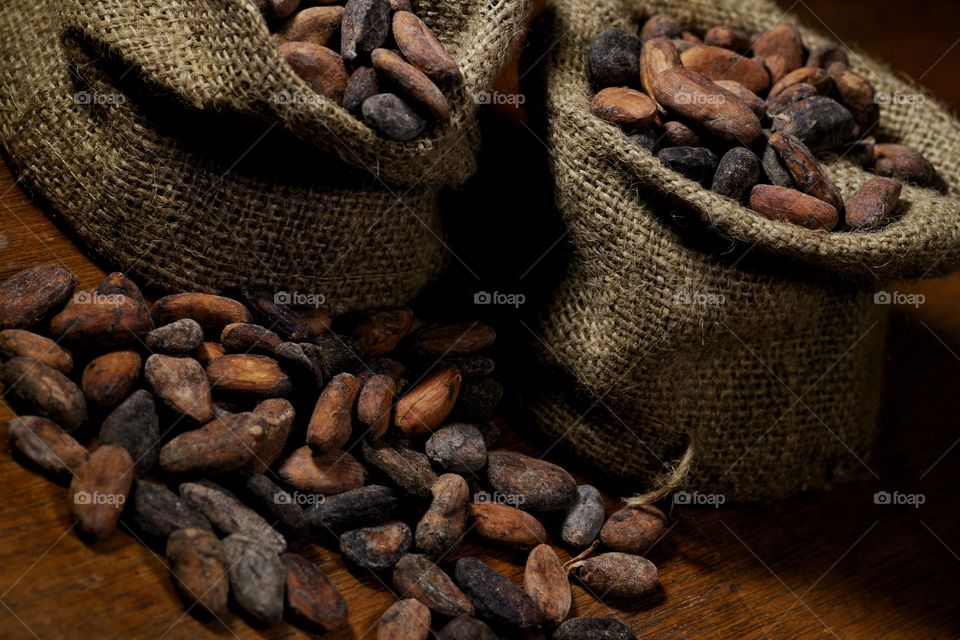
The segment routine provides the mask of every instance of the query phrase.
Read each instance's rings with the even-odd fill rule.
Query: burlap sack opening
[[[311,91],[278,56],[253,0],[106,0],[94,2],[39,0],[0,6],[0,52],[8,63],[0,72],[0,140],[21,181],[69,225],[83,243],[106,262],[161,288],[215,290],[252,285],[265,286],[322,300],[335,311],[405,303],[443,268],[445,251],[438,201],[440,187],[461,184],[475,169],[477,94],[488,89],[522,27],[527,0],[504,0],[481,5],[424,2],[420,13],[462,62],[463,84],[452,93],[452,120],[417,142],[402,144],[383,140],[343,109],[318,96],[308,102],[277,99]]]
[[[339,157],[345,163],[364,168],[392,185],[448,185],[461,183],[474,173],[478,133],[475,126],[480,93],[488,91],[524,25],[529,3],[524,0],[499,0],[488,2],[422,0],[417,12],[460,63],[463,79],[449,94],[451,121],[408,144],[384,139],[332,101],[313,98],[313,92],[280,57],[254,0],[96,0],[65,0],[55,5],[66,31],[77,31],[104,53],[116,56],[151,84],[176,95],[195,109],[234,112],[254,116],[279,125],[314,145]]]
[[[637,490],[661,487],[650,499],[678,487],[702,493],[722,493],[730,501],[783,496],[866,473],[879,409],[887,306],[874,293],[888,278],[929,276],[955,268],[960,260],[960,207],[955,200],[924,189],[906,188],[900,217],[878,232],[818,234],[764,218],[677,175],[589,112],[588,46],[595,34],[616,24],[635,28],[644,16],[666,11],[696,30],[720,24],[760,31],[773,25],[784,16],[771,2],[603,0],[588,7],[573,0],[552,1],[548,41],[558,41],[546,63],[548,132],[558,204],[568,228],[575,257],[543,320],[543,357],[553,370],[547,385],[532,396],[531,409],[544,429],[608,472],[628,478]],[[922,148],[944,176],[955,196],[959,177],[957,156],[958,124],[930,98],[910,112],[884,104],[882,135]],[[846,198],[869,175],[841,159],[827,165]],[[859,61],[854,64],[884,92],[917,91],[875,64]],[[820,38],[805,30],[808,45]]]

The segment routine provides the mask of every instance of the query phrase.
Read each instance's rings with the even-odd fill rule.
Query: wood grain
[[[574,615],[620,615],[645,638],[733,637],[740,638],[936,638],[960,636],[960,526],[955,507],[960,484],[956,421],[960,370],[960,275],[915,284],[901,283],[897,289],[924,294],[925,305],[899,310],[892,337],[882,438],[875,456],[863,481],[772,504],[728,505],[720,509],[675,508],[672,529],[650,555],[661,571],[663,591],[655,597],[636,603],[599,602],[579,587],[574,587]],[[286,624],[269,631],[255,630],[234,613],[220,622],[202,623],[184,612],[162,559],[124,530],[98,545],[85,545],[72,533],[64,488],[11,460],[5,425],[11,412],[0,406],[0,486],[4,487],[0,518],[0,638],[293,638],[307,635]],[[916,0],[906,12],[902,3],[885,0],[871,3],[869,19],[861,5],[812,0],[795,7],[812,23],[825,22],[842,40],[855,43],[919,78],[947,102],[960,106],[960,84],[954,82],[960,48],[954,50],[960,6]],[[5,168],[0,171],[0,278],[43,261],[63,262],[79,275],[83,288],[95,285],[103,273],[64,232],[35,206]],[[318,562],[346,597],[351,613],[351,628],[328,638],[373,638],[378,616],[395,600],[384,577],[350,571],[325,544],[310,543],[296,548]],[[470,544],[457,555],[477,554],[516,581],[521,581],[523,556]],[[873,504],[874,491],[922,492],[926,502],[919,508]],[[575,467],[579,479],[595,483],[609,496],[621,495],[623,488],[562,456],[548,458]],[[535,436],[511,434],[507,443],[535,455],[549,447]],[[498,111],[503,129],[525,135],[507,111]]]

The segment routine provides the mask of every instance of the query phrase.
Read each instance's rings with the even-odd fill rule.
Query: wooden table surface
[[[919,308],[898,309],[891,336],[888,384],[880,442],[865,481],[772,504],[727,505],[720,509],[674,509],[674,525],[649,556],[661,569],[663,596],[628,607],[612,602],[598,602],[575,585],[575,615],[617,615],[628,621],[642,638],[722,637],[727,638],[955,638],[960,636],[960,524],[956,508],[960,476],[957,419],[960,397],[960,277],[948,277],[917,284],[898,284],[899,291],[924,293],[926,300]],[[0,439],[0,591],[0,638],[285,638],[305,635],[287,623],[267,632],[254,630],[234,613],[221,622],[203,623],[184,613],[163,561],[125,530],[98,544],[86,545],[73,534],[64,489],[11,461],[6,435],[7,406],[1,406]],[[960,7],[930,0],[873,2],[869,9],[821,0],[783,4],[816,25],[829,27],[839,39],[881,57],[921,81],[947,102],[960,106],[960,84],[956,84]],[[82,287],[92,287],[103,274],[27,197],[4,167],[0,172],[0,278],[43,261],[62,261],[79,275]],[[316,543],[295,547],[318,562],[348,599],[352,627],[329,638],[373,638],[378,615],[395,599],[380,576],[349,571],[336,554]],[[457,554],[476,553],[517,581],[522,574],[523,556],[470,545]],[[918,508],[874,504],[873,493],[880,490],[923,494],[925,502]],[[511,434],[509,442],[538,455],[539,441]],[[614,492],[608,481],[587,470],[580,478]],[[506,119],[496,124],[523,137],[523,129]]]

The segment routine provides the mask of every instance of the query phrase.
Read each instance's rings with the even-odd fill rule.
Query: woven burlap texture
[[[36,192],[104,262],[163,288],[214,290],[253,284],[322,296],[334,311],[405,303],[442,269],[445,251],[438,202],[439,189],[462,184],[474,171],[479,136],[475,113],[523,28],[528,1],[500,0],[488,3],[423,1],[418,12],[460,62],[464,81],[449,91],[452,119],[411,144],[386,141],[336,104],[316,96],[279,57],[254,0],[33,0],[0,6],[0,52],[7,63],[0,72],[0,140],[23,185]],[[206,138],[183,135],[160,113],[168,104],[184,111],[186,121],[220,117],[289,133],[289,146],[308,161],[309,168],[287,178],[263,152],[225,156],[223,150],[205,147]],[[92,100],[77,100],[77,94],[98,96]],[[272,143],[283,154],[286,143]]]
[[[543,429],[610,473],[623,476],[634,490],[648,490],[672,479],[687,491],[724,494],[729,501],[763,499],[826,486],[866,471],[880,405],[888,305],[874,304],[874,294],[888,279],[930,276],[956,268],[960,259],[960,206],[954,197],[960,180],[960,126],[932,97],[883,105],[880,136],[921,148],[952,187],[948,195],[906,186],[902,218],[874,232],[824,234],[766,219],[670,171],[614,127],[591,116],[587,54],[591,38],[611,26],[637,27],[645,16],[665,11],[697,31],[721,24],[762,32],[786,17],[770,2],[660,0],[652,2],[551,0],[547,42],[556,42],[546,61],[547,118],[557,199],[573,246],[573,260],[543,320],[541,351],[554,373],[529,404]],[[875,62],[853,55],[853,68],[871,79],[880,91],[916,96],[919,91]],[[840,157],[826,162],[830,174],[847,198],[870,175]],[[674,219],[693,214],[720,249],[704,251]],[[804,28],[808,46],[824,38]]]

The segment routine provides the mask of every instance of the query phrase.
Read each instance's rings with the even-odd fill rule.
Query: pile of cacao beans
[[[262,0],[261,7],[275,38],[279,53],[301,78],[318,94],[338,103],[387,138],[400,141],[412,140],[422,134],[430,123],[445,123],[450,117],[449,105],[441,89],[451,87],[461,76],[457,61],[450,55],[423,21],[414,13],[409,0],[348,0],[342,7],[332,2],[301,8],[301,0]],[[284,95],[283,99],[295,100],[298,96]]]
[[[77,291],[78,278],[61,265],[47,264],[25,270],[0,284],[0,353],[5,400],[20,414],[9,423],[10,451],[28,467],[69,483],[69,505],[78,535],[96,541],[120,528],[166,554],[172,579],[195,616],[223,618],[231,601],[254,626],[276,625],[283,619],[310,630],[343,628],[348,622],[348,606],[326,574],[287,545],[324,544],[339,551],[349,566],[376,574],[400,599],[382,615],[377,638],[425,639],[434,627],[439,639],[496,638],[496,630],[542,629],[556,638],[635,638],[629,626],[614,617],[571,617],[571,575],[589,592],[604,600],[644,598],[660,589],[657,568],[643,556],[666,532],[667,517],[655,506],[619,509],[608,518],[600,492],[555,464],[511,450],[494,449],[505,423],[493,416],[504,390],[492,377],[495,330],[479,322],[451,325],[425,324],[408,307],[352,313],[333,318],[322,307],[290,308],[291,294],[248,290],[226,295],[183,293],[162,297],[150,306],[135,283],[121,273],[109,274],[93,291]],[[527,556],[522,588],[481,560],[457,550],[468,539]],[[551,542],[578,556],[564,564]]]
[[[890,220],[898,204],[903,183],[942,188],[942,179],[921,152],[898,143],[877,143],[871,134],[876,133],[880,115],[878,94],[868,79],[850,69],[847,51],[834,43],[807,48],[797,27],[783,22],[762,33],[751,34],[726,26],[715,26],[701,35],[686,30],[671,16],[657,13],[645,21],[638,35],[620,26],[598,34],[589,47],[590,78],[596,90],[590,109],[599,118],[621,126],[635,143],[651,151],[664,165],[726,197],[748,205],[762,216],[824,231],[875,228]],[[845,203],[815,154],[829,152],[854,160],[879,175],[865,182]]]

